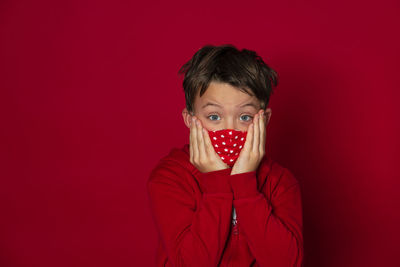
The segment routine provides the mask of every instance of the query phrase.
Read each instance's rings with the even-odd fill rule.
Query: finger
[[[192,149],[193,145],[192,144],[192,127],[190,127],[189,142],[189,154],[190,162],[193,162],[192,159],[193,154]]]
[[[250,124],[247,131],[246,140],[244,145],[243,150],[248,151],[250,151],[253,144],[253,138],[254,126],[254,122]]]
[[[254,137],[253,141],[252,150],[254,153],[259,153],[259,148],[260,130],[259,123],[260,117],[258,112],[255,117],[254,124]]]
[[[260,118],[260,123],[259,121],[260,129],[260,140],[259,151],[262,156],[264,154],[265,146],[265,113],[263,112]]]
[[[193,121],[191,117],[190,127],[189,130],[190,128],[189,142],[190,162],[193,163]]]
[[[214,152],[216,153],[212,145],[208,132],[204,127],[203,130],[203,138],[205,142],[205,146],[206,152],[208,155],[212,155],[213,151]]]
[[[200,159],[205,159],[207,156],[205,148],[205,144],[203,134],[203,128],[200,120],[197,120],[197,138],[198,142],[199,156]]]
[[[193,160],[196,161],[198,160],[199,156],[198,146],[197,137],[197,124],[195,123],[196,119],[196,117],[194,121],[192,121],[193,129],[192,128],[193,134]]]

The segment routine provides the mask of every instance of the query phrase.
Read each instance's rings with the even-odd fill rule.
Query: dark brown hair
[[[260,102],[262,110],[267,107],[273,87],[276,87],[278,83],[278,77],[276,72],[268,66],[256,52],[245,49],[239,50],[233,45],[228,44],[220,46],[205,45],[195,53],[193,57],[180,68],[178,74],[185,74],[183,82],[183,87],[185,95],[186,107],[189,112],[194,112],[194,101],[199,89],[201,97],[208,88],[210,81],[224,82],[238,88],[242,91],[250,95],[255,95]]]

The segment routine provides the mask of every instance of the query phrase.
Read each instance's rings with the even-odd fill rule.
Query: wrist
[[[229,179],[232,190],[233,191],[234,199],[238,199],[251,197],[256,196],[259,194],[257,187],[257,182],[256,171],[254,170],[255,171],[250,171],[241,173],[237,173],[235,174],[231,173],[230,179]]]
[[[249,170],[251,169],[247,170],[237,170],[233,168],[232,167],[231,175],[240,174],[247,173],[255,171],[255,169],[253,170],[254,169]]]
[[[199,174],[198,179],[201,190],[204,193],[231,193],[231,188],[229,182],[230,172],[230,168],[225,169],[216,170],[208,172],[200,173]]]

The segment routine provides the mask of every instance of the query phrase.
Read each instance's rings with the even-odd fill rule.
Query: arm
[[[199,206],[196,206],[195,197],[193,191],[185,181],[183,175],[188,171],[182,168],[182,172],[177,173],[175,165],[174,168],[160,168],[156,171],[152,172],[151,177],[148,183],[148,189],[154,218],[170,262],[174,266],[217,266],[220,260],[228,235],[229,231],[233,197],[229,183],[230,169],[219,170],[200,174],[198,179],[200,188],[203,193]]]
[[[298,183],[290,172],[285,169],[273,194],[269,200],[257,190],[256,171],[242,173],[232,175],[230,180],[234,196],[233,204],[237,213],[239,231],[243,232],[247,240],[249,247],[259,266],[272,266],[276,267],[285,266],[302,266],[303,255],[302,214],[300,187]]]

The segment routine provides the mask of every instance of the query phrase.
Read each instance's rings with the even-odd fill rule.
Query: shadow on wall
[[[350,226],[345,224],[349,216],[356,217],[357,209],[348,205],[354,198],[343,183],[345,174],[343,164],[350,166],[350,161],[346,163],[339,144],[346,136],[344,131],[339,130],[340,116],[337,111],[343,96],[342,91],[346,87],[343,70],[311,58],[297,54],[277,60],[282,67],[276,69],[280,78],[280,82],[271,98],[272,115],[267,135],[269,150],[273,159],[283,166],[291,170],[300,183],[302,192],[304,245],[305,253],[304,266],[308,267],[321,266],[337,266],[337,262],[345,262],[344,266],[351,263],[353,240],[358,240],[355,231]],[[275,101],[280,103],[274,106]]]

